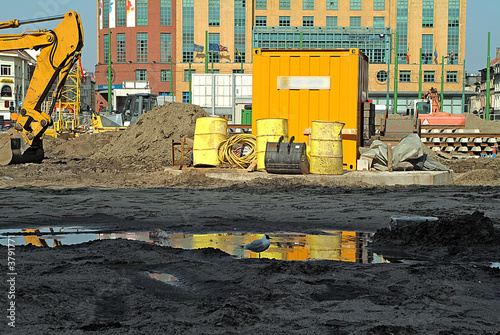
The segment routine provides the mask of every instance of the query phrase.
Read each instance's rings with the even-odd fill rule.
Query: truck
[[[431,87],[431,89],[423,95],[423,99],[418,99],[414,100],[409,113],[413,115],[418,110],[418,117],[421,121],[422,128],[465,128],[465,115],[461,114],[453,114],[441,111],[441,104],[437,90]]]
[[[62,20],[57,27],[51,30],[28,31],[21,34],[0,34],[0,51],[27,49],[40,50],[35,69],[20,110],[16,125],[0,136],[0,165],[27,163],[39,163],[43,161],[44,155],[42,139],[45,132],[53,123],[51,116],[56,102],[60,97],[68,75],[71,69],[81,57],[81,51],[83,47],[83,29],[79,13],[70,11],[63,15],[22,21],[14,19],[0,23],[0,29],[16,28],[26,24],[57,20]],[[41,110],[42,105],[54,83],[57,83],[53,96],[53,102],[48,114]]]

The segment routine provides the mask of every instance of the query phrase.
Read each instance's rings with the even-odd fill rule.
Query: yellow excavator
[[[21,34],[12,34],[0,35],[0,51],[27,49],[40,50],[34,72],[20,111],[15,127],[10,129],[5,135],[0,137],[0,165],[24,163],[40,163],[44,157],[42,137],[47,128],[53,124],[51,117],[54,105],[50,109],[48,114],[41,111],[41,107],[53,84],[58,80],[54,95],[53,104],[59,99],[67,77],[72,67],[79,59],[83,45],[83,29],[79,14],[72,10],[63,15],[23,21],[15,20],[0,22],[0,29],[17,28],[22,25],[55,20],[63,20],[52,30],[45,30],[27,31]]]

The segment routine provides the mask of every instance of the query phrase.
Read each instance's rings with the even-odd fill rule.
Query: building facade
[[[17,50],[15,51],[5,51],[0,53],[0,114],[3,115],[5,120],[10,120],[10,108],[12,107],[17,111],[25,96],[35,67],[36,61],[27,53],[23,50]]]
[[[393,93],[397,84],[397,111],[404,111],[418,95],[420,73],[423,93],[432,87],[440,89],[443,81],[444,93],[443,111],[461,114],[464,70],[466,0],[98,0],[99,63],[96,69],[96,80],[102,96],[96,102],[103,101],[107,93],[103,90],[107,84],[107,51],[111,50],[113,85],[120,85],[122,81],[139,80],[148,81],[153,93],[169,95],[173,93],[178,101],[189,101],[189,73],[252,73],[251,49],[255,48],[274,49],[319,49],[360,48],[369,58],[369,98],[383,108],[389,100],[389,108],[393,108]],[[110,30],[112,43],[106,42]],[[420,60],[423,64],[420,72]]]

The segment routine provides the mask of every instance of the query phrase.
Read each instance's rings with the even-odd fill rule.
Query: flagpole
[[[209,51],[208,44],[208,31],[206,31],[205,34],[205,74],[209,73],[208,72],[208,49]]]
[[[170,77],[171,75],[170,82],[170,94],[173,98],[174,95],[173,88],[173,66],[172,55],[170,55]],[[172,97],[172,101],[174,101],[173,99]]]
[[[391,53],[392,49],[391,47],[392,37],[392,33],[389,38],[389,49],[387,52],[387,80],[386,78],[387,84],[386,103],[386,109],[389,110],[389,99],[390,79],[390,67]]]
[[[419,90],[418,99],[422,99],[422,48],[420,48],[420,57],[419,74]]]
[[[442,55],[442,61],[441,84],[441,96],[440,94],[441,100],[441,110],[443,109],[444,99],[444,92],[443,94],[444,86],[444,55]]]
[[[189,62],[189,100],[188,100],[191,105],[192,101],[192,98],[191,93],[192,89],[191,88],[192,84],[191,73],[191,62]]]
[[[395,71],[394,77],[395,75],[394,82],[394,94],[393,113],[396,114],[397,114],[397,100],[398,80],[398,32],[396,32],[395,47]]]
[[[490,60],[490,32],[488,32],[488,36],[487,55],[486,78],[486,91],[485,112],[485,118],[486,120],[490,120],[490,116],[489,112],[490,108]]]
[[[465,113],[465,82],[466,78],[465,69],[465,59],[464,57],[463,70],[463,77],[462,94],[462,113]]]

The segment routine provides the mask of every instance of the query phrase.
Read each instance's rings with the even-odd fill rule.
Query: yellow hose
[[[236,165],[242,168],[247,168],[256,158],[256,136],[249,134],[240,134],[231,137],[225,141],[219,144],[218,149],[218,158],[222,164],[227,163],[231,165]],[[241,145],[235,148],[234,146],[242,143],[245,147],[250,149],[249,153],[241,157],[235,153],[235,149],[241,148]]]

